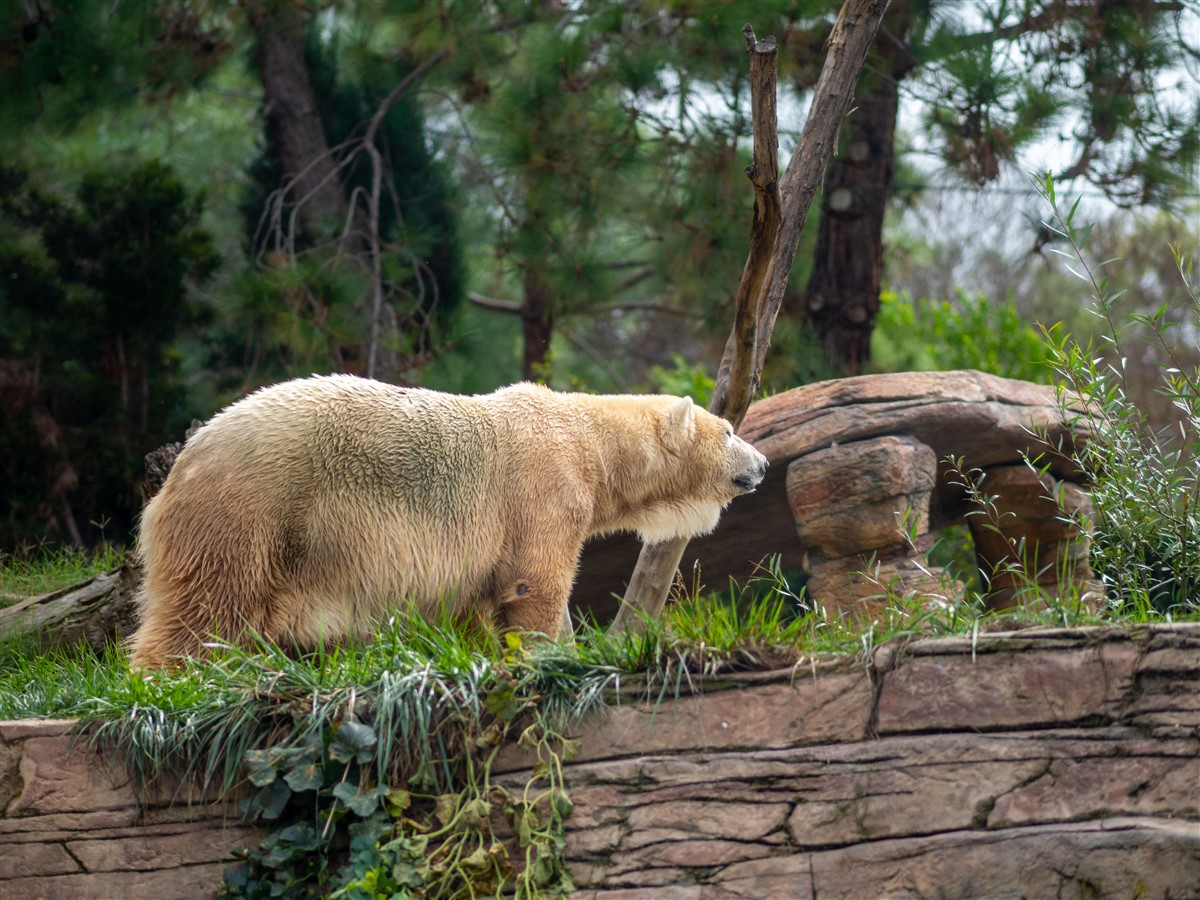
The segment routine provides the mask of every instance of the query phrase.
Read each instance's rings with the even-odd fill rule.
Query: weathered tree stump
[[[147,454],[144,458],[145,469],[142,486],[142,502],[143,506],[160,491],[186,441],[205,424],[200,420],[193,419],[185,434],[185,441],[169,443]]]

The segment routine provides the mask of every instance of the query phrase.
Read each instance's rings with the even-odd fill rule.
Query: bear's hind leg
[[[208,558],[154,559],[148,569],[142,589],[141,624],[130,641],[131,665],[135,668],[160,668],[184,657],[205,658],[209,652],[208,644],[214,642],[244,644],[248,632],[266,633],[272,616],[274,590],[269,579],[251,570],[239,569],[234,564],[218,565]]]
[[[129,643],[131,668],[138,670],[161,669],[170,666],[178,666],[186,656],[196,657],[202,653],[201,638],[191,634],[176,623],[148,620],[132,636]]]
[[[568,566],[565,577],[561,572],[550,574],[528,570],[502,579],[499,597],[499,623],[504,631],[539,632],[553,638],[569,635],[571,630],[567,606],[573,581],[574,567]]]
[[[203,660],[209,653],[206,644],[220,638],[228,640],[235,636],[226,629],[222,629],[214,617],[206,613],[207,605],[158,596],[147,590],[143,604],[142,623],[130,640],[131,667],[137,669],[153,669],[178,665],[185,656]]]

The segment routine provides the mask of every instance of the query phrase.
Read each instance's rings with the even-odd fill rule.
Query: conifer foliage
[[[138,509],[143,456],[169,429],[181,427],[185,389],[174,344],[182,329],[198,323],[203,311],[189,298],[188,288],[208,280],[219,262],[210,235],[200,224],[204,198],[188,189],[164,163],[148,162],[127,171],[109,170],[86,173],[74,196],[66,199],[30,186],[24,172],[0,169],[0,269],[5,275],[0,351],[5,366],[0,388],[0,477],[7,486],[0,537],[7,545],[19,544],[22,535],[46,534],[78,544],[121,533],[131,528]]]

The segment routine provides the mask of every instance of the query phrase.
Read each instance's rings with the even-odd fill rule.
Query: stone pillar
[[[1025,464],[987,468],[981,490],[992,499],[993,510],[982,510],[967,517],[990,609],[1004,609],[1016,606],[1036,587],[1056,596],[1067,590],[1078,590],[1088,605],[1094,608],[1103,600],[1103,589],[1089,566],[1090,537],[1093,519],[1091,499],[1087,491],[1072,482],[1056,480],[1049,474],[1036,472]]]
[[[827,603],[849,612],[867,615],[877,612],[886,590],[909,596],[917,593],[934,598],[943,592],[940,570],[931,570],[919,549],[929,529],[929,501],[938,479],[937,458],[931,448],[910,436],[886,436],[837,445],[797,458],[788,468],[787,493],[799,536],[806,547],[810,597],[819,603]]]

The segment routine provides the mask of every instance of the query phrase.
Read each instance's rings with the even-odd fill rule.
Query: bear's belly
[[[488,590],[503,547],[500,524],[479,513],[435,522],[394,509],[364,517],[361,508],[330,511],[311,516],[302,559],[297,567],[290,588],[329,633],[366,633],[401,609],[414,608],[425,616],[435,615],[443,608],[452,615],[462,614],[493,598],[480,596]],[[331,531],[329,521],[340,523]]]

